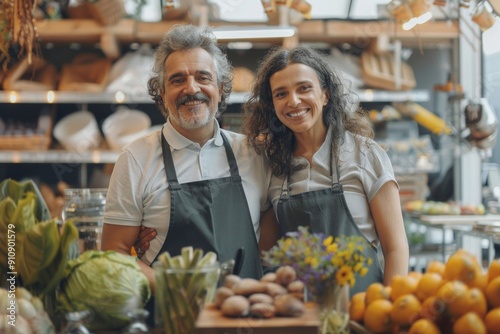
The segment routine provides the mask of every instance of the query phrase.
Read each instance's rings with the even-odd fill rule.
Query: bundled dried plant
[[[36,0],[3,0],[0,4],[0,59],[5,69],[10,59],[10,51],[12,46],[16,45],[17,56],[20,58],[24,56],[28,56],[28,62],[31,64],[33,54],[36,47],[37,32],[35,22],[33,15],[33,11],[36,5]]]

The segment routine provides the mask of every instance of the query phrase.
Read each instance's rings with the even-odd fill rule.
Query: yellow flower
[[[331,262],[333,266],[338,268],[339,267],[343,266],[344,264],[344,260],[340,257],[332,257]]]
[[[354,278],[351,268],[347,266],[343,266],[341,267],[340,267],[335,276],[335,278],[339,285],[344,285],[349,282],[353,280]]]
[[[330,243],[331,245],[333,241],[333,237],[331,236],[328,237],[323,241],[323,245],[326,247],[330,245]]]
[[[364,277],[367,273],[368,272],[368,268],[365,267],[361,269],[359,275],[360,273],[360,277]]]
[[[330,253],[336,253],[338,250],[338,245],[337,243],[334,243],[329,245],[325,245],[327,248],[327,252]]]
[[[353,272],[359,272],[363,267],[363,263],[359,262],[357,262],[354,266],[353,270],[355,271]]]

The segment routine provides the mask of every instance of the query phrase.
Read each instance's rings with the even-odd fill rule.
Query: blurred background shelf
[[[154,104],[150,96],[142,93],[130,95],[119,92],[105,92],[99,93],[91,92],[87,93],[83,92],[36,91],[0,91],[0,103],[145,103]],[[354,92],[360,102],[408,101],[423,102],[429,101],[430,97],[429,91],[425,90],[399,91],[384,91],[369,89],[361,89]],[[229,99],[229,103],[234,104],[244,103],[248,97],[248,93],[240,92],[233,92]]]
[[[84,152],[71,152],[63,150],[53,150],[39,151],[23,150],[11,151],[8,150],[4,151],[0,151],[0,163],[57,163],[62,164],[66,163],[70,164],[81,163],[115,163],[120,152],[116,151],[103,150],[99,150]]]

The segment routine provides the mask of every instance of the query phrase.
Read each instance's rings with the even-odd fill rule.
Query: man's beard
[[[212,122],[215,114],[216,114],[216,110],[214,111],[210,110],[208,106],[210,101],[208,97],[201,93],[197,93],[194,95],[187,95],[179,99],[176,104],[176,112],[170,112],[169,115],[172,120],[183,128],[189,130],[197,129],[205,126]],[[201,101],[207,103],[190,107],[182,104],[189,102],[190,101]],[[191,108],[195,111],[179,112],[179,108],[184,108],[188,109]]]

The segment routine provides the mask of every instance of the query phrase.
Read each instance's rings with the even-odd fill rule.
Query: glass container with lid
[[[106,199],[107,188],[74,188],[72,189],[66,189],[64,193],[65,199],[65,205],[62,214],[62,218],[65,223],[71,220],[79,232],[79,241],[78,241],[80,253],[89,250],[100,250],[100,244]]]

